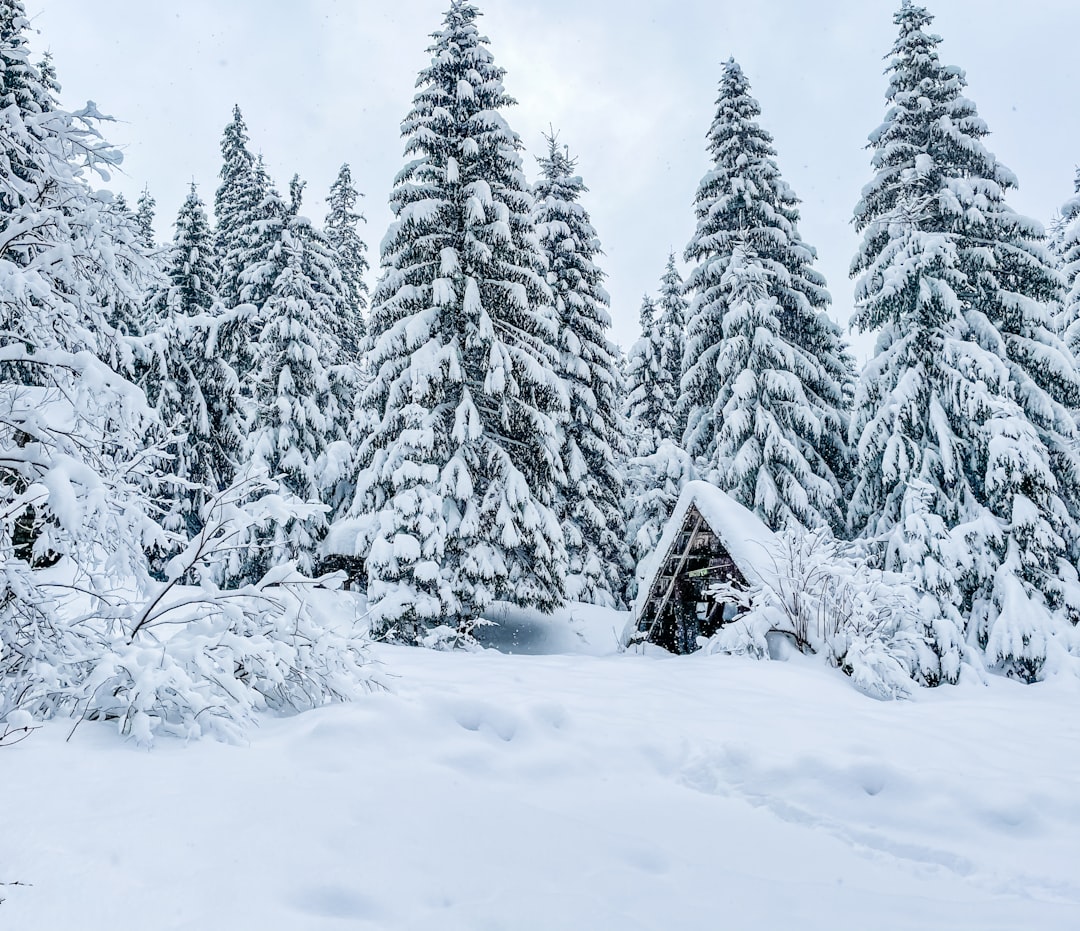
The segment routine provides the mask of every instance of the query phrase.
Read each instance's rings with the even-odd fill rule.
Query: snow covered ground
[[[515,613],[489,640],[509,652],[447,653],[379,646],[394,691],[286,720],[266,720],[247,747],[162,740],[149,752],[121,742],[107,727],[84,723],[66,743],[71,724],[56,723],[0,754],[3,791],[0,871],[0,927],[19,931],[200,929],[719,929],[1075,929],[1080,927],[1080,682],[1062,677],[1031,688],[1005,681],[920,692],[914,702],[875,703],[815,661],[762,662],[726,657],[617,654],[614,641],[624,616],[577,607],[573,627]]]

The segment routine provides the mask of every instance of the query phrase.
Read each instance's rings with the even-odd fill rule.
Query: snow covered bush
[[[340,587],[340,575],[314,579],[302,575],[292,562],[273,567],[254,583],[227,589],[218,584],[223,562],[237,542],[249,539],[253,528],[274,520],[279,509],[293,514],[301,505],[281,493],[277,483],[256,475],[213,497],[201,515],[202,529],[165,567],[166,579],[137,596],[120,600],[108,623],[97,608],[68,626],[85,632],[83,674],[51,695],[46,681],[39,686],[43,698],[85,720],[114,720],[122,734],[148,744],[157,733],[190,738],[207,735],[236,741],[258,711],[292,713],[355,697],[379,683],[366,657],[367,633],[359,618],[348,613],[353,601],[333,604],[332,589]]]
[[[853,546],[836,539],[825,529],[809,532],[793,528],[779,535],[776,551],[764,555],[760,583],[750,592],[746,613],[702,644],[709,653],[735,653],[767,658],[776,650],[769,641],[779,636],[788,640],[802,652],[819,655],[851,677],[854,685],[868,695],[884,699],[908,696],[915,684],[932,685],[957,679],[960,663],[968,654],[947,657],[944,671],[933,632],[941,611],[936,599],[913,588],[899,576],[871,569]],[[709,593],[726,602],[734,601],[731,590]]]
[[[354,618],[333,618],[311,595],[316,582],[299,574],[292,563],[272,570],[254,584],[226,591],[211,586],[178,593],[174,602],[157,606],[152,621],[127,638],[115,635],[105,640],[105,651],[72,696],[81,719],[114,721],[120,733],[148,745],[158,733],[188,738],[206,735],[234,741],[241,738],[259,710],[288,714],[354,698],[377,684],[366,655],[367,637]]]
[[[64,695],[84,678],[99,652],[98,630],[67,612],[73,599],[80,600],[89,616],[104,619],[114,615],[120,603],[111,595],[149,581],[145,553],[168,546],[168,537],[151,516],[156,505],[145,490],[153,481],[157,454],[141,442],[141,435],[153,422],[140,392],[87,352],[27,352],[21,347],[9,346],[0,351],[2,361],[35,367],[52,385],[0,384],[0,421],[8,428],[0,432],[0,691],[0,716],[18,707],[41,719],[64,709]]]

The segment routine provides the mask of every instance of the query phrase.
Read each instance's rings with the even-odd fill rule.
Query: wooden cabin
[[[759,519],[717,488],[701,481],[689,483],[676,505],[654,553],[646,561],[626,642],[650,642],[678,655],[698,650],[698,637],[710,637],[748,608],[750,592],[761,582],[763,563],[771,570],[775,538]]]

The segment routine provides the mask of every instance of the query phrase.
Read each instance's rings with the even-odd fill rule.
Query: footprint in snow
[[[327,885],[310,887],[301,890],[288,899],[291,908],[312,916],[331,919],[376,921],[382,917],[380,909],[374,900],[343,886]]]

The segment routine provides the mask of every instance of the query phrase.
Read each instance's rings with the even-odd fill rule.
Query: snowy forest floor
[[[247,747],[162,740],[147,753],[98,725],[51,724],[13,748],[1,750],[0,926],[22,931],[216,929],[747,929],[1074,929],[1080,926],[1080,756],[1079,681],[1063,677],[1031,688],[1005,681],[920,692],[912,702],[876,703],[815,661],[761,662],[728,657],[617,654],[615,634],[625,616],[581,607],[570,612],[575,624],[517,616],[488,638],[506,652],[449,653],[376,646],[393,690],[289,719],[266,719]]]

